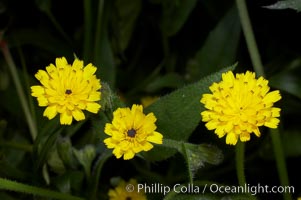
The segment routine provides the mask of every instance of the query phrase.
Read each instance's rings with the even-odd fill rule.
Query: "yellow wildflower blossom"
[[[66,57],[56,58],[55,65],[51,64],[45,68],[47,70],[39,70],[34,76],[40,81],[41,85],[32,86],[31,89],[33,97],[37,97],[38,104],[43,107],[47,107],[42,115],[52,120],[59,112],[60,116],[60,123],[66,125],[71,125],[73,118],[77,121],[84,120],[85,116],[82,110],[86,110],[93,113],[97,113],[101,107],[99,103],[97,103],[101,98],[100,90],[101,86],[100,80],[93,74],[96,72],[97,68],[91,64],[91,63],[84,67],[82,60],[75,59],[72,65],[68,64]]]
[[[150,113],[146,115],[143,112],[143,106],[134,104],[131,109],[129,108],[119,108],[114,111],[112,123],[108,123],[106,124],[104,132],[111,137],[104,140],[104,142],[109,149],[113,148],[113,154],[118,158],[123,156],[124,160],[132,159],[136,153],[143,151],[148,151],[154,147],[150,142],[158,144],[162,144],[163,137],[160,133],[155,131],[157,127],[156,127],[155,123],[157,119],[153,113]]]
[[[139,191],[137,190],[138,186],[137,181],[134,179],[130,179],[130,181],[126,183],[125,181],[121,180],[117,187],[113,189],[110,189],[108,193],[109,199],[110,200],[147,200],[147,198],[144,192],[143,191]]]
[[[200,102],[205,105],[206,110],[201,113],[202,121],[207,122],[206,127],[210,130],[215,130],[215,132],[218,136],[220,138],[226,135],[226,144],[235,145],[239,139],[243,142],[250,141],[250,134],[253,133],[258,137],[261,135],[258,127],[263,126],[271,128],[277,128],[280,120],[276,117],[280,117],[280,108],[273,107],[274,103],[281,99],[280,94],[278,90],[270,92],[269,91],[268,81],[261,77],[257,79],[255,77],[255,73],[248,71],[244,74],[236,74],[236,78],[231,71],[222,74],[222,81],[218,83],[213,83],[209,88],[212,94],[204,94],[202,97]]]

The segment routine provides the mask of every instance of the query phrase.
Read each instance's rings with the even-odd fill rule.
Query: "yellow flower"
[[[143,151],[148,151],[154,147],[150,142],[158,144],[162,144],[163,137],[160,133],[155,131],[157,126],[155,125],[156,119],[155,115],[152,113],[145,115],[143,112],[143,106],[134,104],[131,109],[129,108],[119,108],[114,111],[112,123],[108,123],[106,124],[104,132],[111,137],[104,140],[104,142],[109,149],[114,148],[113,153],[118,159],[123,156],[124,160],[128,160],[133,158],[136,153]]]
[[[250,134],[253,133],[258,137],[261,135],[258,127],[263,126],[271,128],[277,128],[280,120],[276,117],[280,117],[280,108],[273,107],[274,103],[281,99],[280,94],[278,90],[269,93],[270,89],[268,85],[268,81],[261,77],[257,79],[255,77],[255,73],[247,71],[245,74],[236,74],[236,78],[231,71],[222,74],[222,81],[218,83],[213,83],[209,88],[212,94],[204,94],[200,102],[204,104],[207,110],[202,112],[202,121],[207,122],[206,127],[210,130],[215,130],[215,132],[218,136],[220,138],[226,135],[226,144],[235,145],[239,139],[243,142],[250,141]]]
[[[108,193],[109,199],[110,200],[147,200],[146,196],[144,192],[145,191],[138,191],[138,185],[136,180],[132,179],[130,179],[130,181],[126,183],[125,181],[121,180],[118,185],[115,189],[110,189]]]
[[[45,68],[47,70],[40,70],[34,75],[40,81],[41,85],[32,86],[31,88],[33,97],[37,97],[38,104],[43,107],[47,107],[42,115],[52,120],[59,112],[60,116],[60,123],[62,124],[71,125],[73,117],[77,121],[84,120],[85,116],[82,110],[86,110],[93,113],[97,113],[101,107],[99,103],[95,103],[100,100],[101,96],[100,90],[101,86],[100,80],[93,74],[96,72],[97,68],[91,64],[91,63],[84,67],[82,60],[75,59],[72,65],[68,64],[66,57],[56,58],[55,65],[51,64]]]

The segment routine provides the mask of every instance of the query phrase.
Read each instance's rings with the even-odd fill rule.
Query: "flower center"
[[[131,200],[133,198],[130,197],[126,197],[126,200]]]
[[[135,131],[133,128],[127,131],[127,136],[132,137],[132,138],[135,137],[136,133],[136,129]]]
[[[72,93],[72,90],[70,89],[66,89],[65,94],[69,95],[70,94]]]

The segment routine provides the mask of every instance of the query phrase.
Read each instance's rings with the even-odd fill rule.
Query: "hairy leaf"
[[[299,0],[282,0],[284,1],[279,1],[274,4],[267,6],[265,6],[265,8],[272,9],[279,9],[277,10],[286,9],[293,9],[297,11],[298,12],[300,12],[301,10],[301,1]]]
[[[201,118],[200,114],[204,109],[200,102],[200,99],[203,93],[209,92],[209,86],[214,82],[221,81],[221,73],[234,69],[236,65],[233,65],[213,74],[210,75],[202,79],[195,83],[186,86],[175,91],[170,94],[163,97],[159,99],[154,103],[145,109],[146,112],[153,112],[157,118],[158,131],[163,134],[165,139],[171,139],[183,141],[186,141],[191,134],[199,123]],[[161,160],[167,158],[175,153],[169,149],[165,149],[159,145],[149,152],[149,159]]]

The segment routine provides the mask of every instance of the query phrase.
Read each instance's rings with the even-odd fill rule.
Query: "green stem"
[[[29,194],[42,196],[50,198],[66,200],[85,200],[82,198],[78,197],[67,194],[62,193],[55,191],[50,190],[21,183],[2,178],[0,178],[0,189],[2,189],[17,192],[25,193]]]
[[[23,74],[26,88],[30,88],[30,85],[29,76],[28,76],[26,64],[23,52],[22,51],[21,47],[18,43],[17,48],[20,59],[20,62],[23,69]],[[32,119],[34,122],[35,125],[36,123],[36,116],[34,107],[34,103],[33,99],[30,94],[30,90],[25,90],[27,91],[26,94],[28,97],[29,107]]]
[[[93,200],[97,200],[97,193],[100,179],[101,171],[102,168],[104,164],[107,160],[108,159],[112,156],[111,151],[107,150],[105,150],[101,156],[98,159],[93,170],[93,177],[94,177],[91,181],[91,190],[90,194],[89,199]]]
[[[35,140],[35,139],[37,135],[37,128],[35,123],[31,115],[26,97],[25,96],[20,79],[18,75],[18,72],[9,50],[6,42],[5,41],[1,41],[1,49],[3,53],[5,59],[8,65],[8,67],[11,73],[14,83],[16,87],[17,93],[19,97],[25,116],[27,123],[28,124],[32,139]]]
[[[165,64],[165,60],[164,60],[157,66],[156,66],[154,70],[142,81],[141,81],[139,85],[138,85],[127,93],[127,95],[131,96],[132,95],[136,93],[140,90],[145,88],[147,85],[149,83],[157,76],[162,68],[166,63]]]
[[[260,76],[264,76],[264,72],[261,60],[255,39],[250,21],[246,5],[245,0],[236,0],[237,7],[239,12],[240,18],[248,48],[255,72]],[[273,146],[275,154],[276,164],[277,162],[277,168],[281,184],[282,185],[289,185],[289,181],[288,177],[283,149],[280,138],[280,134],[278,129],[274,130],[271,130],[271,134]],[[288,193],[284,193],[283,195],[285,200],[291,200],[292,198],[290,194]]]
[[[87,0],[83,1],[84,5],[83,4],[84,10],[84,38],[83,55],[83,60],[86,62],[90,62],[91,57],[90,57],[92,50],[91,52],[92,36],[92,13],[91,6],[92,8],[91,1],[92,0]]]
[[[244,166],[245,158],[244,160],[245,150],[245,143],[240,141],[238,141],[235,151],[236,155],[236,169],[239,185],[244,186],[246,184],[246,180],[244,170]]]
[[[280,135],[280,133],[278,129],[270,129],[270,133],[272,140],[273,147],[274,153],[276,159],[276,163],[279,177],[280,178],[280,182],[282,186],[289,186],[289,181],[287,172],[287,168],[285,162],[285,157],[283,152],[281,140]],[[292,198],[290,193],[283,193],[284,197],[284,200],[291,200]]]
[[[185,146],[185,143],[181,143],[183,144],[181,145],[183,150],[182,153],[184,155],[186,162],[187,160],[188,170],[189,180],[190,184],[193,184],[193,178],[194,176],[192,171],[193,167],[191,164],[191,162],[189,158],[188,152]]]
[[[236,0],[236,2],[239,14],[242,27],[246,41],[249,52],[254,69],[258,76],[264,76],[264,71],[259,52],[257,46],[253,31],[248,12],[245,0]]]
[[[193,173],[191,169],[194,168],[191,166],[191,162],[188,155],[187,154],[187,150],[184,142],[182,142],[174,140],[168,139],[164,139],[163,142],[162,146],[164,146],[170,148],[176,149],[182,154],[186,161],[188,166],[188,172],[190,184],[193,184]]]
[[[99,0],[98,6],[97,19],[96,23],[95,40],[94,57],[94,61],[96,66],[101,66],[101,63],[98,63],[101,51],[101,37],[103,25],[103,20],[104,0]]]
[[[163,139],[163,143],[162,146],[170,148],[176,149],[180,152],[182,153],[183,151],[182,152],[183,146],[182,147],[183,143],[184,142],[175,141],[177,140],[167,139]]]

